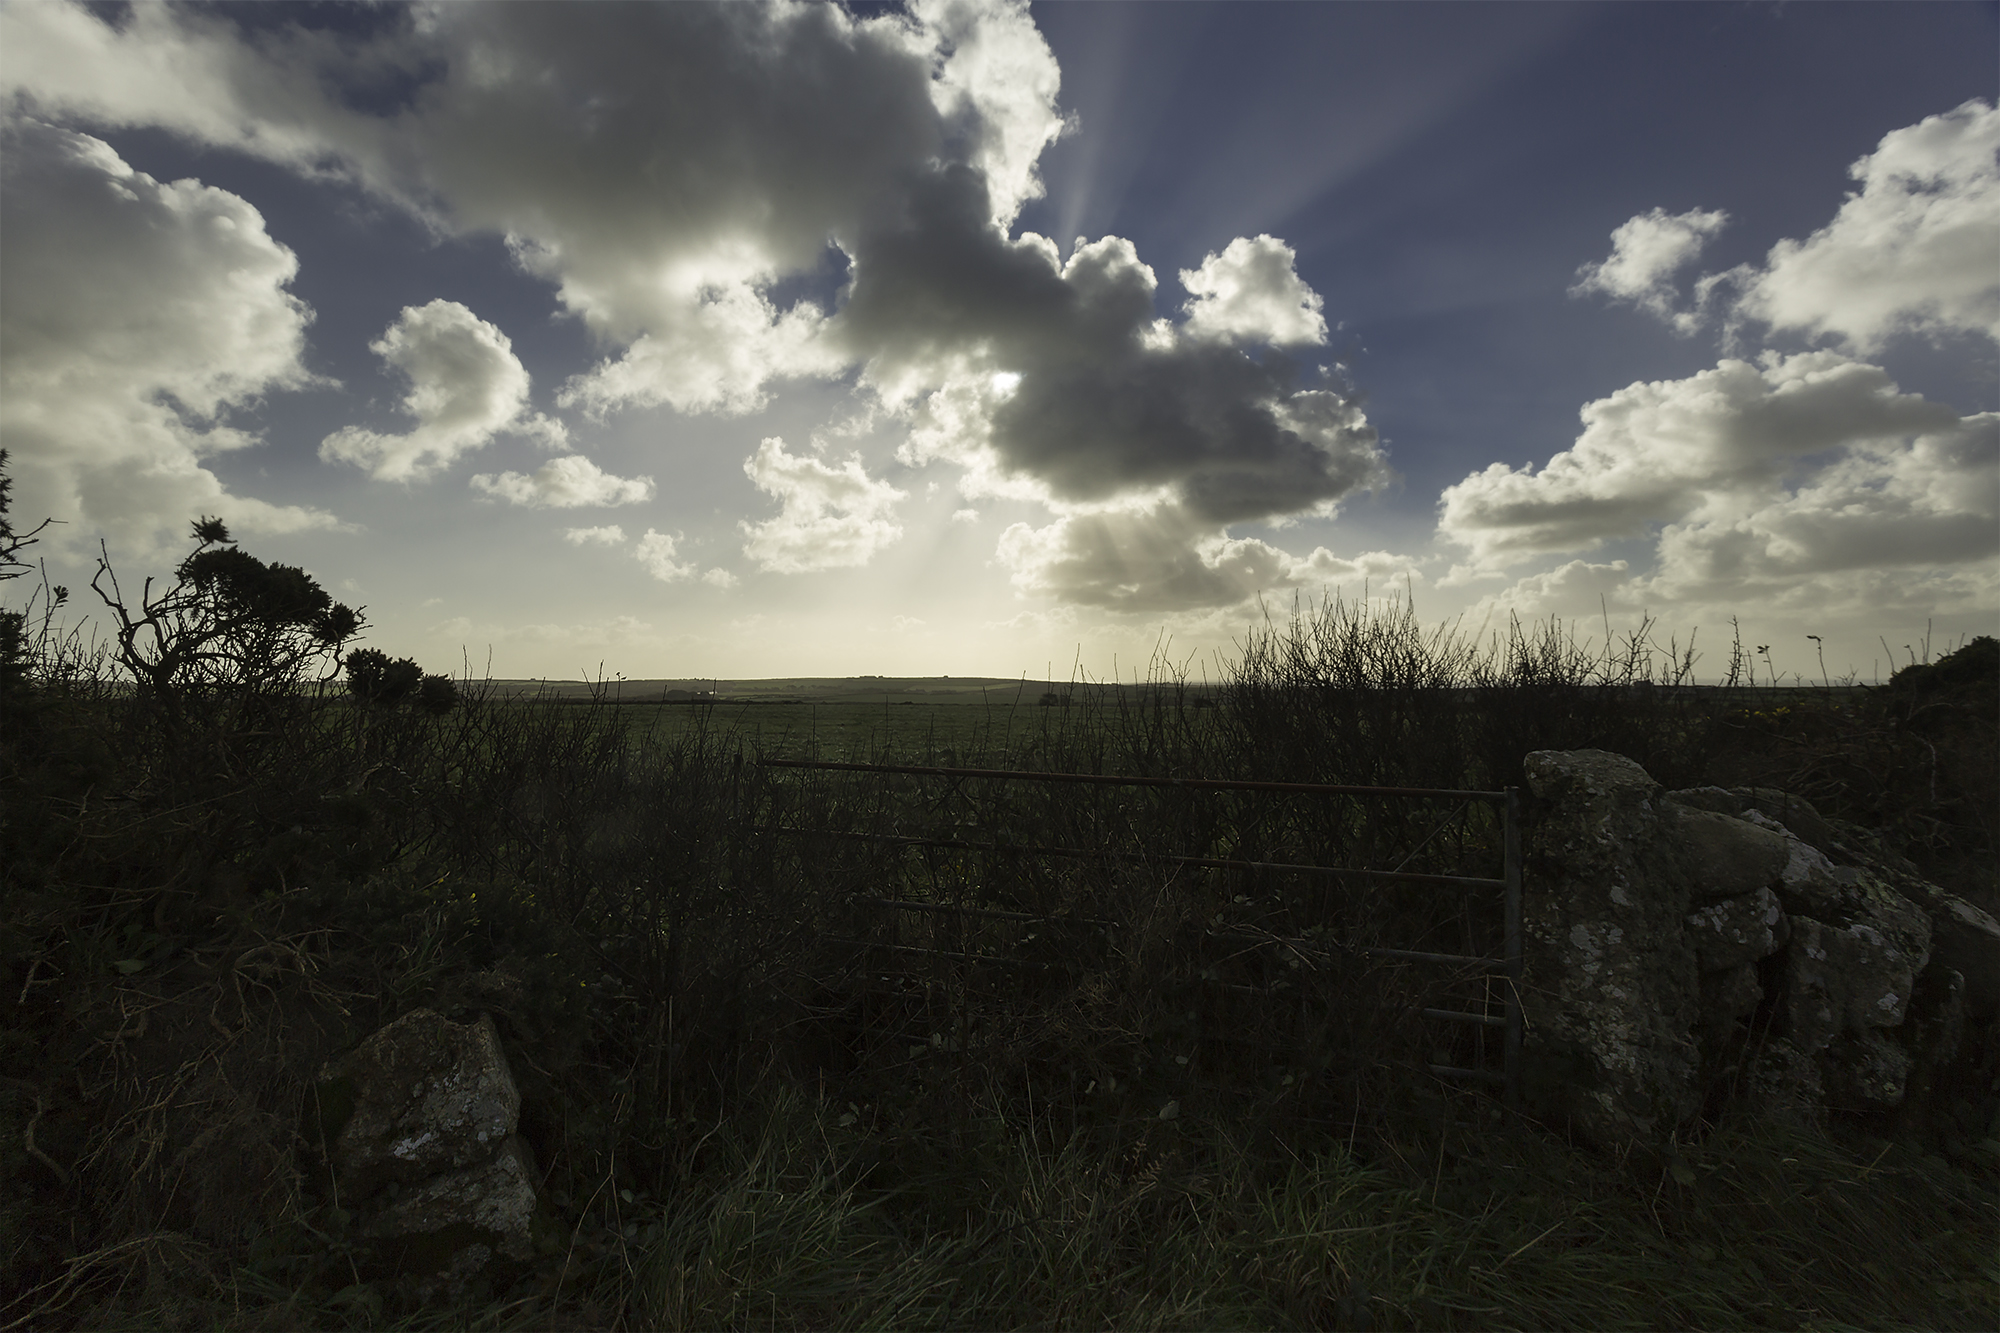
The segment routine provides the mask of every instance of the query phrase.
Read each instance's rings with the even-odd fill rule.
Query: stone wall
[[[378,1031],[322,1073],[319,1098],[329,1137],[329,1156],[342,1204],[357,1214],[359,1237],[374,1241],[391,1266],[427,1278],[425,1290],[449,1288],[480,1271],[497,1254],[520,1263],[532,1258],[537,1175],[528,1146],[516,1132],[521,1100],[491,1017],[461,1025],[420,1007]]]
[[[2000,1027],[2000,925],[1988,914],[1849,840],[1804,801],[1773,790],[1702,788],[1666,793],[1635,762],[1603,751],[1544,751],[1526,758],[1530,805],[1524,892],[1526,1075],[1530,1097],[1600,1146],[1662,1142],[1695,1119],[1711,1095],[1732,1095],[1761,1115],[1816,1122],[1829,1109],[1884,1111],[1922,1098],[1937,1073],[1961,1053],[1969,1024],[1988,1041]]]

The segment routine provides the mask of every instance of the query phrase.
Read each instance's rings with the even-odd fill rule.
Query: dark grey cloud
[[[1324,340],[1319,298],[1296,276],[1291,249],[1270,236],[1240,239],[1181,277],[1191,299],[1163,318],[1153,271],[1118,237],[1078,246],[1065,262],[1052,241],[1011,231],[1022,204],[1040,193],[1035,163],[1063,128],[1055,62],[1023,3],[949,0],[864,19],[834,5],[420,5],[347,40],[267,22],[253,35],[205,12],[147,7],[114,26],[72,5],[12,6],[0,16],[8,56],[1,85],[13,100],[92,123],[159,126],[316,172],[340,173],[452,234],[496,233],[606,345],[605,360],[565,388],[558,402],[596,415],[663,403],[684,411],[750,412],[783,381],[857,374],[864,391],[912,423],[908,461],[949,460],[1072,515],[1095,506],[1156,527],[1144,540],[1199,563],[1234,523],[1320,512],[1386,473],[1375,436],[1356,404],[1326,385],[1302,389],[1293,362],[1276,352]],[[849,282],[831,305],[785,292],[787,279],[820,271],[830,246],[848,258]],[[1212,592],[1164,574],[1147,599],[1209,604]],[[1073,580],[1042,581],[1060,597],[1090,599]]]

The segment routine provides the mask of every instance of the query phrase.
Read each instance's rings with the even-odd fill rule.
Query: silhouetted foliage
[[[34,601],[40,599],[40,638],[46,639],[51,617],[68,599],[69,590],[61,585],[49,586],[45,582],[42,590],[31,599],[27,609],[0,609],[0,704],[15,699],[20,692],[31,660],[35,655],[28,623],[34,614]],[[39,534],[56,520],[46,518],[27,532],[16,532],[10,519],[13,479],[6,473],[9,451],[0,448],[0,582],[18,579],[36,567],[18,557],[23,549],[37,543]]]
[[[419,664],[410,658],[393,659],[376,649],[359,649],[346,656],[347,688],[354,697],[367,704],[388,708],[410,700],[424,712],[439,716],[448,712],[458,703],[458,687],[447,675],[423,673]]]
[[[418,664],[411,658],[393,660],[377,649],[360,649],[349,654],[346,662],[348,690],[357,698],[365,702],[385,706],[393,706],[409,696],[421,684],[422,672]]]
[[[5,472],[10,452],[0,448],[0,581],[21,577],[32,567],[16,557],[24,547],[34,544],[39,533],[54,520],[47,519],[25,533],[16,533],[10,519],[13,479]]]
[[[102,553],[91,585],[115,618],[118,659],[146,694],[170,703],[211,690],[286,691],[316,675],[322,680],[337,666],[342,648],[366,626],[360,612],[334,600],[304,570],[280,564],[267,564],[236,547],[221,519],[205,517],[192,525],[196,549],[177,566],[175,583],[156,597],[147,578],[136,609],[127,605],[107,555]]]
[[[1887,686],[1888,694],[1908,721],[1926,707],[1937,705],[1966,708],[1991,720],[2000,701],[2000,641],[1983,634],[1934,662],[1914,663],[1897,671]]]

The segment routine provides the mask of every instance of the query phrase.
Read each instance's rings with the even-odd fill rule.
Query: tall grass
[[[1609,634],[1594,646],[1556,619],[1529,628],[1514,620],[1482,639],[1451,623],[1425,630],[1408,599],[1377,606],[1337,599],[1299,608],[1282,624],[1267,623],[1248,637],[1226,680],[1234,747],[1250,767],[1314,780],[1366,784],[1493,788],[1520,784],[1522,756],[1535,749],[1605,748],[1628,755],[1670,786],[1701,765],[1716,718],[1691,691],[1696,660],[1692,644],[1657,645],[1650,619],[1620,639]]]

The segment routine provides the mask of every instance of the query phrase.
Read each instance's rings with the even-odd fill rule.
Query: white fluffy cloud
[[[1573,295],[1595,291],[1632,303],[1690,334],[1719,305],[1732,331],[1753,320],[1777,331],[1838,340],[1855,355],[1872,355],[1895,335],[1983,334],[2000,342],[2000,115],[2000,110],[1977,99],[1888,134],[1849,170],[1861,188],[1849,194],[1831,222],[1804,240],[1781,239],[1761,263],[1705,276],[1695,283],[1692,307],[1681,310],[1673,275],[1696,257],[1706,239],[1726,223],[1725,213],[1696,210],[1673,216],[1658,208],[1629,220],[1613,232],[1614,253],[1602,262],[1584,266]],[[1734,299],[1717,300],[1729,288]]]
[[[698,574],[698,566],[692,562],[684,562],[678,558],[679,535],[658,532],[649,528],[635,545],[634,556],[653,578],[665,583],[683,582],[696,579],[715,588],[726,590],[735,586],[738,580],[735,575],[721,568],[713,568]],[[605,540],[594,536],[591,540]]]
[[[4,186],[0,191],[0,434],[12,454],[17,513],[59,518],[78,532],[102,530],[143,549],[182,537],[191,518],[216,513],[249,533],[337,526],[332,514],[235,495],[203,463],[204,457],[262,443],[228,424],[229,411],[265,393],[313,383],[301,359],[311,312],[285,289],[298,269],[293,253],[268,235],[259,211],[237,196],[190,179],[164,183],[133,170],[102,140],[19,117],[4,126]]]
[[[692,578],[696,572],[695,565],[682,563],[676,559],[678,540],[677,536],[648,529],[637,543],[635,555],[651,576],[663,582],[672,582]]]
[[[349,426],[328,436],[320,446],[321,458],[362,466],[379,480],[410,481],[436,473],[462,454],[481,447],[502,431],[529,434],[558,447],[567,440],[562,425],[528,409],[530,377],[515,355],[505,334],[458,302],[439,299],[420,307],[408,307],[370,348],[410,384],[400,406],[418,425],[405,434],[385,434]],[[495,490],[520,503],[529,503],[509,490]],[[595,500],[548,500],[552,503],[603,503]]]
[[[1613,252],[1606,260],[1583,266],[1571,291],[1572,296],[1598,291],[1616,300],[1625,301],[1670,322],[1677,331],[1688,335],[1700,326],[1700,311],[1674,311],[1677,295],[1672,275],[1696,259],[1707,240],[1727,225],[1726,212],[1693,210],[1674,216],[1657,207],[1622,224],[1612,232]]]
[[[1577,287],[1634,303],[1688,333],[1719,312],[1731,343],[1751,327],[1839,342],[1845,350],[1731,360],[1684,380],[1635,384],[1583,408],[1584,433],[1540,470],[1495,464],[1443,492],[1439,533],[1472,553],[1448,582],[1482,576],[1535,556],[1590,550],[1612,539],[1643,539],[1653,546],[1649,565],[1576,560],[1523,577],[1481,601],[1474,614],[1509,611],[1528,617],[1670,610],[1683,625],[1753,614],[1819,635],[1843,628],[1851,641],[1907,617],[1953,616],[1989,623],[2000,588],[2000,415],[1968,416],[1897,388],[1883,368],[1858,360],[1900,335],[2000,337],[2000,111],[1979,100],[1888,134],[1849,171],[1858,184],[1828,224],[1803,240],[1779,240],[1762,262],[1700,277],[1684,309],[1673,279],[1724,220],[1722,213],[1642,214],[1616,230],[1612,257],[1584,269]]]
[[[573,545],[593,544],[615,546],[624,544],[626,535],[621,525],[612,524],[603,526],[572,528],[565,531],[563,539]]]
[[[740,525],[746,536],[744,551],[764,569],[781,573],[799,573],[866,564],[876,551],[900,539],[903,531],[890,515],[906,493],[867,476],[857,455],[835,467],[812,456],[788,454],[781,438],[766,438],[745,464],[745,472],[760,489],[781,501],[781,513],[767,521]]]
[[[555,508],[606,507],[645,502],[653,497],[656,485],[650,476],[625,479],[606,473],[583,455],[569,455],[550,460],[531,474],[512,472],[473,475],[469,485],[489,495],[523,506]]]
[[[683,412],[716,411],[741,414],[760,410],[768,401],[767,387],[773,379],[835,374],[842,361],[819,341],[825,321],[817,307],[803,301],[781,314],[765,295],[746,284],[713,290],[672,321],[637,334],[618,358],[609,358],[565,386],[557,401],[600,418],[617,409],[668,404]]]
[[[1995,583],[1993,562],[2000,553],[2000,414],[1986,412],[1905,441],[1872,440],[1846,449],[1794,490],[1777,492],[1738,512],[1699,512],[1662,530],[1658,547],[1658,565],[1647,584],[1665,599],[1701,600],[1797,598],[1809,588],[1821,595],[1845,579],[1895,572],[1970,568]]]
[[[45,112],[75,114],[115,127],[162,125],[193,140],[236,148],[307,170],[329,166],[340,144],[389,146],[386,128],[346,108],[323,73],[383,73],[396,61],[301,30],[272,30],[253,45],[226,18],[181,6],[135,5],[109,22],[76,3],[36,3],[0,7],[0,100],[22,99]]]
[[[1440,534],[1470,549],[1477,565],[1489,572],[1535,555],[1588,550],[1615,538],[1646,538],[1654,553],[1646,567],[1578,559],[1522,577],[1474,606],[1474,617],[1510,612],[1527,617],[1594,615],[1601,607],[1633,614],[1668,613],[1681,628],[1748,615],[1764,626],[1777,619],[1804,633],[1844,633],[1849,654],[1885,625],[1936,614],[1988,620],[2000,593],[2000,413],[1960,417],[1949,408],[1899,390],[1883,369],[1822,350],[1786,358],[1767,353],[1758,365],[1730,360],[1686,380],[1634,385],[1584,408],[1585,432],[1540,471],[1495,465],[1444,492]]]
[[[1656,525],[1742,513],[1776,494],[1785,477],[1818,456],[1958,429],[1958,414],[1917,394],[1902,393],[1882,368],[1821,351],[1782,357],[1768,353],[1757,364],[1731,359],[1685,380],[1637,383],[1582,408],[1583,432],[1572,447],[1555,455],[1541,470],[1497,463],[1444,490],[1439,531],[1487,565],[1539,554],[1590,549],[1608,540],[1644,536]]]
[[[1884,136],[1875,152],[1857,160],[1849,173],[1860,183],[1830,224],[1803,241],[1782,240],[1770,251],[1762,270],[1747,279],[1738,312],[1778,328],[1841,338],[1858,354],[1870,354],[1894,334],[1982,333],[2000,342],[2000,110],[1976,100]]]
[[[1193,338],[1278,346],[1325,343],[1327,333],[1322,298],[1296,275],[1294,251],[1283,242],[1263,233],[1254,239],[1236,238],[1219,254],[1210,253],[1196,270],[1182,270],[1179,277],[1192,298],[1185,305],[1187,335]]]

